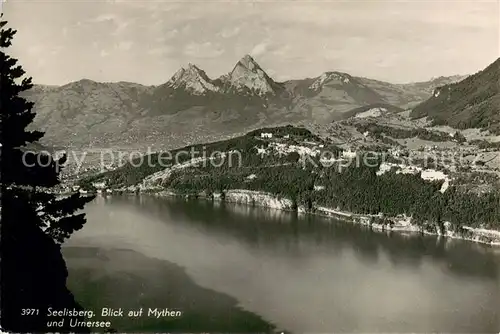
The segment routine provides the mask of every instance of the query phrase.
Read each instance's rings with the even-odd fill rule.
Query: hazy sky
[[[328,70],[343,71],[355,75],[396,82],[423,81],[435,76],[473,73],[485,67],[499,57],[499,2],[475,0],[465,1],[422,0],[404,1],[389,0],[311,1],[302,0],[274,1],[167,1],[130,0],[112,1],[74,1],[6,0],[3,6],[4,16],[13,28],[18,30],[11,53],[18,58],[36,83],[61,84],[85,78],[101,81],[131,81],[146,84],[158,84],[167,81],[178,68],[191,62],[205,70],[212,78],[230,71],[239,58],[248,53],[276,80],[317,76]]]

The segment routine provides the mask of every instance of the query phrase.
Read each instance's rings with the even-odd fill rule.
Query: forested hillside
[[[433,96],[413,109],[410,117],[417,118],[427,116],[437,125],[449,125],[453,127],[461,129],[472,128],[482,128],[487,129],[496,134],[500,134],[500,96],[499,92],[500,76],[500,58],[485,69],[459,82],[443,86],[435,90]]]
[[[382,153],[368,164],[354,162],[363,160],[365,152],[358,152],[357,157],[343,158],[343,150],[319,138],[306,129],[290,127],[283,127],[262,129],[234,139],[203,145],[191,146],[172,151],[171,155],[181,152],[189,152],[193,149],[208,156],[215,152],[241,152],[241,162],[234,164],[224,163],[224,155],[216,156],[212,163],[202,163],[184,168],[172,169],[162,177],[157,178],[153,186],[171,190],[181,194],[196,196],[202,192],[207,196],[230,189],[244,189],[269,192],[281,197],[292,200],[295,208],[302,206],[309,211],[315,206],[323,206],[361,214],[377,214],[381,212],[389,216],[405,214],[421,224],[451,222],[457,228],[463,225],[472,226],[484,226],[500,228],[500,196],[499,192],[478,195],[462,192],[453,187],[444,192],[439,192],[444,181],[429,181],[422,179],[419,173],[412,175],[391,172],[378,175],[379,167],[385,157]],[[136,167],[136,162],[82,181],[83,186],[88,188],[96,181],[106,181],[108,185],[116,189],[140,184],[149,176],[168,168],[159,166],[160,153],[148,157],[153,163],[151,167],[146,164]],[[329,151],[331,158],[327,163],[319,158]],[[273,133],[273,139],[261,138],[260,133]],[[183,164],[191,158],[184,154],[177,164]],[[292,152],[278,151],[284,147],[297,148]],[[302,154],[308,149],[307,144],[311,147],[310,155]]]

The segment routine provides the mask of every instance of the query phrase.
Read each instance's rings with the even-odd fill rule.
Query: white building
[[[351,148],[346,149],[348,150],[342,152],[342,157],[345,158],[353,158],[357,156],[356,151],[352,151]]]
[[[391,148],[389,151],[390,154],[396,157],[400,157],[402,152],[401,151],[400,149],[396,148]]]
[[[261,138],[272,138],[273,134],[272,136],[272,133],[261,133]]]
[[[257,151],[257,154],[262,156],[267,154],[267,150],[264,148],[260,148],[256,147]]]
[[[104,181],[100,182],[95,182],[92,184],[94,188],[95,187],[97,189],[102,189],[106,187],[106,182]]]

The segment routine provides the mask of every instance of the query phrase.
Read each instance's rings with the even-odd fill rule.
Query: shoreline
[[[137,195],[146,195],[158,197],[176,197],[190,199],[200,199],[211,201],[234,203],[293,212],[332,218],[369,228],[377,232],[389,232],[419,234],[467,241],[494,247],[500,248],[500,230],[496,230],[481,228],[475,228],[463,225],[460,232],[454,231],[449,228],[453,225],[449,222],[444,222],[444,235],[436,223],[429,223],[425,226],[410,223],[412,218],[405,215],[391,216],[360,214],[314,205],[311,211],[302,206],[294,207],[292,200],[266,192],[241,189],[229,189],[222,193],[205,194],[205,192],[185,194],[162,188],[143,188],[129,187],[103,192],[98,192],[94,195],[103,196],[110,196],[114,194]],[[69,194],[58,193],[61,197]]]
[[[203,193],[197,194],[180,194],[168,189],[154,192],[140,192],[139,195],[151,195],[157,197],[178,197],[232,203],[243,204],[249,206],[268,208],[305,214],[331,218],[366,227],[377,232],[385,232],[408,233],[426,235],[467,241],[494,247],[500,247],[500,231],[481,228],[474,228],[467,226],[462,226],[462,233],[450,230],[451,223],[445,221],[445,234],[441,233],[439,227],[434,223],[430,226],[435,228],[435,231],[426,230],[424,226],[415,225],[410,222],[411,218],[403,215],[395,217],[384,217],[379,215],[359,214],[325,207],[317,206],[309,211],[302,207],[293,208],[291,199],[281,198],[270,193],[241,189],[230,189],[223,194],[219,193],[214,193],[211,197]],[[382,224],[375,221],[384,220],[386,223]]]

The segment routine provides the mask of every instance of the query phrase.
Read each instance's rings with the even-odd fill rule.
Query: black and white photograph
[[[500,1],[491,0],[0,0],[0,215],[0,332],[5,333],[489,333],[500,334]]]

